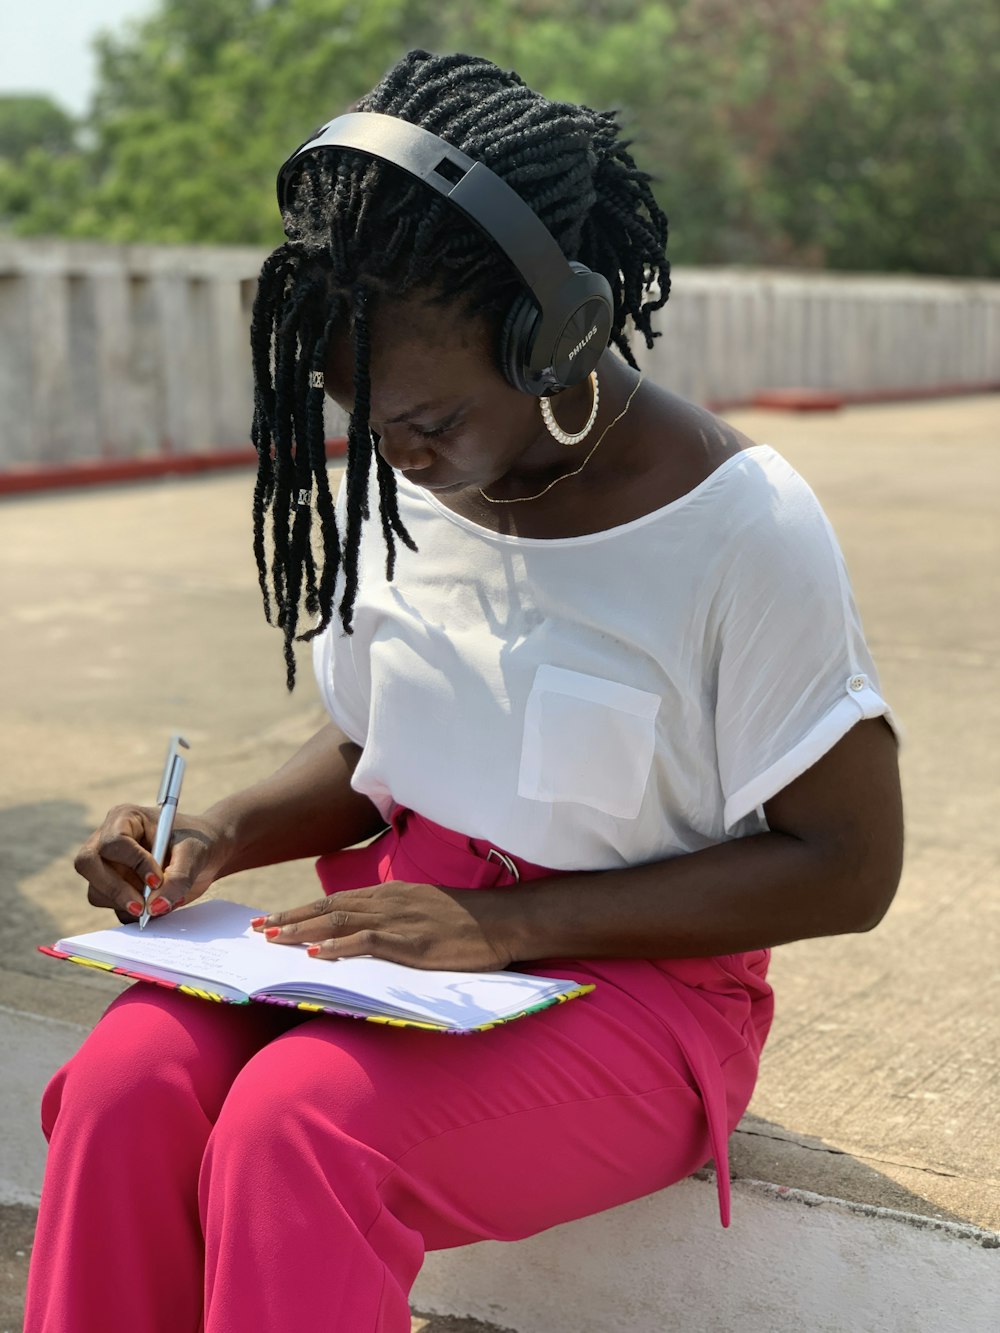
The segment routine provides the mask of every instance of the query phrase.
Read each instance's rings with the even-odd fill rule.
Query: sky
[[[0,4],[0,93],[39,92],[48,94],[67,110],[79,115],[87,108],[93,90],[95,73],[91,41],[100,30],[118,28],[126,19],[142,17],[156,8],[156,0],[3,0]]]

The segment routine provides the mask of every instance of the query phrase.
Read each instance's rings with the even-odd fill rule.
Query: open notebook
[[[202,901],[152,920],[143,931],[131,924],[66,937],[52,947],[38,946],[45,954],[140,980],[151,981],[210,1000],[241,1004],[257,1000],[401,1025],[453,1032],[481,1031],[593,990],[577,982],[508,971],[477,973],[417,969],[369,957],[333,961],[309,958],[303,946],[280,946],[269,943],[249,926],[250,919],[264,913],[259,909],[216,898]]]

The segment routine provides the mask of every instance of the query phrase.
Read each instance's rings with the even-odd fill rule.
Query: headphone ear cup
[[[523,293],[513,301],[502,326],[499,351],[502,371],[509,383],[519,391],[538,396],[556,393],[583,380],[596,365],[609,343],[613,317],[613,297],[610,285],[604,276],[572,261],[570,279],[558,292],[547,311],[540,311],[533,296]]]
[[[529,295],[521,294],[512,302],[501,329],[499,353],[501,369],[508,382],[520,392],[538,393],[529,383],[525,373],[529,352],[536,333],[540,317],[537,307]]]

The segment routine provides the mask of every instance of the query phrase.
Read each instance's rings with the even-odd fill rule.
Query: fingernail
[[[185,904],[186,900],[183,896],[174,901],[173,906],[173,911]]]
[[[262,926],[268,918],[262,915],[251,919],[250,925],[255,929]]]
[[[127,905],[127,911],[137,917],[141,915],[143,910],[142,904],[131,900]]]
[[[170,910],[171,904],[166,900],[162,898],[158,898],[152,904],[149,909],[152,916],[161,916]]]
[[[153,890],[157,889],[160,885],[162,881],[159,875],[154,872],[150,872],[145,878],[145,882],[146,886]]]
[[[276,927],[273,927],[266,930],[265,933],[266,937],[270,940],[275,939],[280,933],[280,928]]]
[[[321,946],[317,945],[312,945],[307,947],[306,951],[308,955],[314,957],[318,955],[320,950]]]

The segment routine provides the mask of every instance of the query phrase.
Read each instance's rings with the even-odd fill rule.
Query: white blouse
[[[555,869],[607,869],[663,859],[766,828],[761,806],[819,759],[860,719],[889,714],[864,637],[839,545],[815,496],[799,475],[769,446],[756,446],[727,460],[692,492],[635,521],[595,534],[550,541],[499,535],[454,514],[428,493],[397,477],[400,514],[419,551],[398,548],[394,583],[388,583],[375,493],[362,538],[361,574],[352,636],[344,635],[337,618],[315,642],[314,663],[322,696],[333,719],[364,751],[352,783],[387,815],[396,804],[525,859]]]

